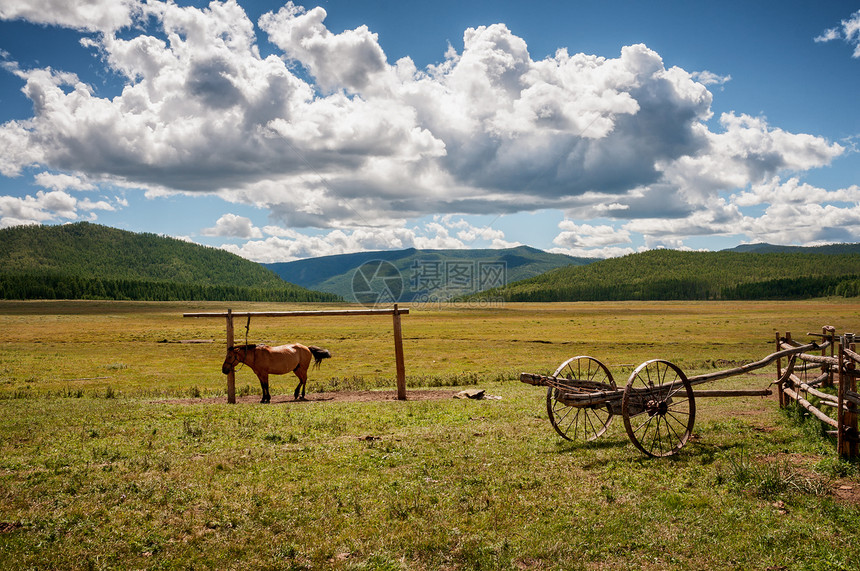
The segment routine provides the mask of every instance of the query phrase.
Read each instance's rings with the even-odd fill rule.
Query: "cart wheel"
[[[695,403],[691,385],[683,372],[674,364],[665,360],[655,359],[641,364],[632,373],[625,388],[622,404],[622,411],[625,427],[630,439],[637,448],[649,456],[658,457],[671,456],[678,452],[688,440],[691,434],[695,419]]]
[[[564,362],[554,373],[559,386],[548,386],[546,401],[549,419],[556,432],[563,438],[573,441],[592,441],[605,432],[613,417],[612,410],[608,404],[599,404],[582,407],[566,406],[558,397],[563,390],[564,380],[575,381],[587,381],[609,385],[613,391],[617,388],[611,374],[605,365],[593,357],[585,356],[577,356]]]

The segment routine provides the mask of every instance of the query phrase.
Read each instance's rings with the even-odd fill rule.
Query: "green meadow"
[[[690,375],[756,360],[774,351],[774,334],[789,332],[799,341],[831,324],[839,332],[860,332],[860,300],[828,299],[786,302],[632,302],[457,305],[412,309],[402,320],[408,389],[423,397],[393,401],[395,368],[391,316],[235,319],[236,342],[315,344],[334,354],[310,374],[308,402],[291,402],[295,376],[272,378],[273,404],[259,405],[259,382],[247,367],[235,373],[240,403],[226,404],[224,319],[183,318],[182,313],[342,308],[327,304],[76,302],[0,302],[0,569],[454,569],[855,569],[860,567],[860,471],[857,464],[840,460],[822,426],[795,410],[780,411],[773,397],[699,399],[694,436],[676,457],[647,459],[628,440],[619,417],[599,440],[585,444],[560,440],[547,419],[545,390],[518,382],[519,372],[552,373],[561,362],[576,355],[591,355],[605,362],[621,387],[637,364],[652,358],[670,359]],[[703,387],[764,388],[775,378],[770,368]],[[459,400],[450,396],[462,388],[484,388],[493,400]],[[359,398],[333,398],[362,391]]]

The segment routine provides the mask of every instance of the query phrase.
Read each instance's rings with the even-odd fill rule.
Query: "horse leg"
[[[307,378],[307,369],[297,368],[294,372],[299,379],[299,383],[296,388],[294,392],[294,398],[297,400],[305,400],[305,390]],[[301,390],[301,399],[300,396],[300,388]]]
[[[261,404],[270,403],[271,397],[269,391],[268,374],[257,374],[260,381],[262,391],[262,395]]]

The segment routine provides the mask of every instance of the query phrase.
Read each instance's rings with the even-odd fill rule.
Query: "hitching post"
[[[405,368],[402,342],[401,321],[400,316],[409,314],[409,308],[400,309],[396,303],[393,309],[336,310],[326,311],[251,312],[245,313],[241,312],[237,315],[248,316],[249,320],[251,315],[271,317],[304,316],[358,316],[388,314],[393,314],[395,354],[397,377],[397,400],[406,400]],[[226,316],[226,340],[228,348],[232,347],[234,342],[233,314],[230,308],[226,313],[184,313],[183,317],[206,318],[221,318]],[[235,404],[235,375],[232,367],[227,375],[228,385],[228,403]]]
[[[227,399],[229,404],[236,404],[235,387],[235,372],[232,366],[227,374]],[[228,351],[233,346],[234,342],[234,332],[232,310],[228,308],[226,316],[226,342]]]
[[[405,364],[403,350],[400,313],[397,304],[394,304],[393,313],[393,329],[395,350],[396,370],[397,400],[406,400]]]

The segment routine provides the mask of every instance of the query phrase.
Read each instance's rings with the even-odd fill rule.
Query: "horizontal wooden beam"
[[[318,316],[357,316],[380,315],[392,315],[396,314],[401,315],[409,314],[409,308],[402,309],[373,309],[351,310],[326,310],[304,311],[264,312],[233,312],[229,315],[233,317],[305,317]],[[203,318],[226,318],[228,313],[184,313],[182,317]]]
[[[823,422],[833,427],[838,429],[839,425],[837,420],[830,417],[825,414],[805,399],[801,397],[798,393],[788,388],[783,388],[784,392],[794,399],[804,408],[814,416]]]
[[[712,390],[694,390],[693,393],[694,397],[738,397],[761,396],[768,396],[772,395],[772,390],[768,389],[743,389],[725,390],[716,389]]]

